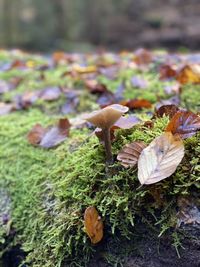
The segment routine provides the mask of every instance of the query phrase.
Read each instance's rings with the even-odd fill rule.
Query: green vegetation
[[[177,250],[180,244],[175,228],[177,221],[177,198],[181,196],[196,196],[199,189],[200,165],[200,134],[185,140],[185,156],[177,171],[170,177],[154,185],[140,187],[136,169],[124,169],[117,161],[109,168],[105,166],[104,149],[97,139],[88,128],[71,129],[69,138],[55,149],[46,150],[29,144],[26,138],[27,133],[37,123],[47,126],[53,124],[60,118],[59,109],[65,102],[66,97],[62,95],[58,101],[48,103],[39,99],[28,109],[13,112],[0,118],[0,194],[1,200],[9,202],[8,211],[11,215],[11,229],[6,225],[0,227],[0,256],[10,246],[20,243],[24,251],[28,252],[26,261],[35,267],[86,266],[97,250],[113,266],[119,266],[124,256],[132,251],[134,240],[138,238],[138,226],[142,223],[151,229],[157,237],[170,232]],[[97,96],[88,93],[81,79],[75,79],[70,76],[60,78],[66,69],[61,65],[54,69],[45,70],[45,79],[40,79],[41,71],[33,69],[27,71],[13,70],[0,73],[0,79],[9,81],[13,77],[23,77],[23,81],[14,90],[1,95],[1,101],[11,101],[17,94],[42,89],[48,86],[61,86],[74,89],[80,93],[80,100],[77,117],[83,112],[96,109],[98,105],[96,103]],[[143,98],[155,104],[159,99],[168,99],[164,91],[164,83],[160,81],[152,65],[149,71],[124,70],[113,80],[100,76],[97,80],[106,85],[109,90],[116,92],[117,87],[124,81],[127,89],[124,93],[125,99],[138,98]],[[115,158],[122,146],[133,141],[143,141],[148,144],[163,132],[169,120],[168,117],[154,120],[154,128],[145,127],[142,123],[128,130],[116,130],[116,139],[112,147]],[[86,208],[91,205],[95,206],[103,219],[104,225],[104,241],[97,245],[92,245],[84,230],[83,223],[83,215]],[[181,106],[194,110],[198,110],[200,101],[199,86],[184,86],[181,96]],[[131,79],[134,75],[138,75],[148,81],[148,87],[144,89],[135,88],[131,83]],[[150,120],[154,106],[150,109],[144,109],[136,114],[144,121]],[[16,230],[12,242],[8,242],[8,236],[9,230]],[[8,56],[0,54],[0,58],[7,60]],[[43,64],[43,59],[39,58],[35,61]],[[0,204],[0,217],[4,207]],[[122,251],[121,243],[125,244]]]
[[[7,188],[12,202],[12,227],[18,230],[14,242],[21,243],[23,248],[29,252],[27,259],[31,261],[36,266],[61,266],[63,260],[67,266],[84,266],[97,248],[91,245],[89,240],[83,229],[83,215],[85,208],[91,205],[95,205],[103,218],[105,226],[105,238],[118,236],[120,241],[120,236],[128,238],[133,234],[138,216],[154,227],[155,223],[158,231],[162,232],[175,225],[176,201],[177,196],[190,194],[192,189],[193,195],[199,187],[200,163],[198,155],[200,151],[200,140],[199,136],[191,138],[186,141],[186,154],[181,165],[173,176],[153,186],[145,186],[140,189],[136,169],[125,170],[118,163],[105,170],[103,150],[96,137],[89,137],[86,130],[72,130],[68,140],[56,149],[48,150],[33,147],[26,141],[26,134],[33,125],[38,122],[46,125],[55,120],[55,118],[50,118],[40,112],[34,110],[26,113],[16,113],[0,119],[1,127],[0,153],[1,157],[0,172],[0,180],[2,188]],[[140,140],[148,143],[155,137],[161,134],[168,120],[167,118],[156,120],[154,129],[148,129],[143,126],[139,126],[127,131],[121,130],[117,133],[117,139],[113,146],[114,154],[118,152],[122,145],[135,140]],[[161,212],[158,216],[159,204],[159,199],[152,198],[153,189],[159,191],[163,198]],[[6,234],[2,233],[1,239]]]

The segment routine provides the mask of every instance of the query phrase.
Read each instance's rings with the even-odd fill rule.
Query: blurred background
[[[50,51],[54,50],[79,51],[91,51],[92,49],[103,48],[110,50],[134,49],[137,47],[155,48],[156,47],[166,47],[170,49],[187,48],[197,50],[200,46],[200,0],[0,0],[0,47],[12,48],[17,47],[33,51]]]

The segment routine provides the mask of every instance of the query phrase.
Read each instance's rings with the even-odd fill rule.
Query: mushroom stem
[[[103,130],[104,140],[105,147],[106,157],[106,161],[108,164],[112,164],[113,162],[113,160],[111,148],[110,132],[110,128],[103,128],[105,129],[101,129]]]

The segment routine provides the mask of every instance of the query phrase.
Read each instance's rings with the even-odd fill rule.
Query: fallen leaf
[[[164,89],[165,93],[169,95],[176,94],[181,94],[181,89],[182,91],[180,84],[178,83],[173,83],[175,84],[168,85],[164,87]]]
[[[155,117],[162,118],[165,114],[165,116],[169,116],[170,120],[179,110],[179,108],[175,105],[164,105],[162,106],[157,109],[156,110],[154,114],[154,119]]]
[[[196,64],[192,65],[187,65],[182,68],[179,72],[176,77],[177,81],[181,83],[182,84],[192,83],[195,84],[200,84],[200,65]]]
[[[43,128],[40,124],[36,124],[29,133],[28,132],[27,138],[30,144],[35,145],[41,144],[40,143],[45,134],[47,130],[48,129]]]
[[[174,135],[177,134],[183,139],[193,136],[199,129],[200,131],[200,116],[197,115],[192,112],[188,111],[178,111],[172,118],[167,126],[165,130],[166,132],[170,132]]]
[[[117,127],[123,129],[130,129],[134,126],[141,122],[141,120],[137,117],[133,115],[128,115],[130,116],[122,116],[119,120],[115,122],[114,127]]]
[[[85,210],[84,217],[84,226],[87,234],[90,238],[92,243],[95,244],[101,241],[103,237],[103,223],[101,218],[98,213],[98,212],[95,207],[91,206]]]
[[[37,145],[42,147],[45,148],[51,148],[56,146],[65,140],[69,134],[69,132],[70,124],[68,119],[60,119],[58,123],[58,125],[51,127],[43,128],[40,124],[36,124],[28,134],[27,137],[28,141],[33,145]]]
[[[141,142],[135,141],[135,142],[125,145],[119,153],[118,152],[117,158],[125,168],[132,167],[134,167],[137,163],[140,155],[142,151],[146,146],[147,145],[143,142]]]
[[[61,89],[58,87],[48,87],[44,89],[45,90],[40,91],[39,96],[39,98],[45,101],[50,101],[57,100],[61,95]]]
[[[15,108],[13,104],[11,103],[12,104],[8,103],[0,102],[0,116],[8,114],[14,110]]]
[[[131,82],[132,86],[138,88],[142,89],[146,89],[148,86],[148,82],[144,79],[140,77],[136,76],[135,76],[131,78]]]
[[[130,108],[131,109],[138,109],[147,108],[151,108],[152,104],[147,100],[143,99],[134,99],[126,101],[122,101],[119,103]]]
[[[160,78],[161,80],[170,79],[175,77],[177,73],[175,68],[173,68],[175,67],[170,65],[164,64],[166,65],[162,65],[159,70],[160,74]]]
[[[152,56],[151,52],[148,51],[148,50],[141,48],[137,50],[134,53],[134,62],[139,65],[144,65],[148,64],[152,62]]]
[[[168,177],[174,173],[177,167],[181,161],[184,155],[184,146],[182,141],[179,137],[173,136],[171,132],[166,132],[153,140],[148,147],[145,148],[140,155],[138,162],[138,178],[141,184],[153,184],[158,182]]]
[[[9,83],[3,80],[0,80],[0,94],[3,94],[10,91],[11,89],[11,87]]]
[[[94,80],[87,80],[85,81],[85,85],[89,91],[90,93],[95,94],[101,94],[107,91],[107,90],[106,86],[102,84],[97,82],[97,81],[93,79]]]
[[[182,223],[183,224],[185,225],[190,224],[200,224],[200,212],[199,208],[195,205],[194,201],[190,198],[183,197],[179,197],[178,200],[178,206],[179,210],[177,214],[177,226],[180,227]]]
[[[157,109],[164,105],[176,105],[176,106],[180,105],[180,96],[178,95],[174,96],[169,98],[170,99],[162,100],[156,104],[156,109]]]

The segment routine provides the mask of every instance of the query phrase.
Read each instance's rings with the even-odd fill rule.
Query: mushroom
[[[106,161],[109,165],[110,164],[114,161],[113,160],[111,149],[110,131],[110,127],[125,113],[129,110],[129,108],[118,104],[115,104],[108,106],[100,110],[92,112],[92,113],[85,116],[84,117],[85,120],[89,122],[102,129],[104,140],[106,156]]]

